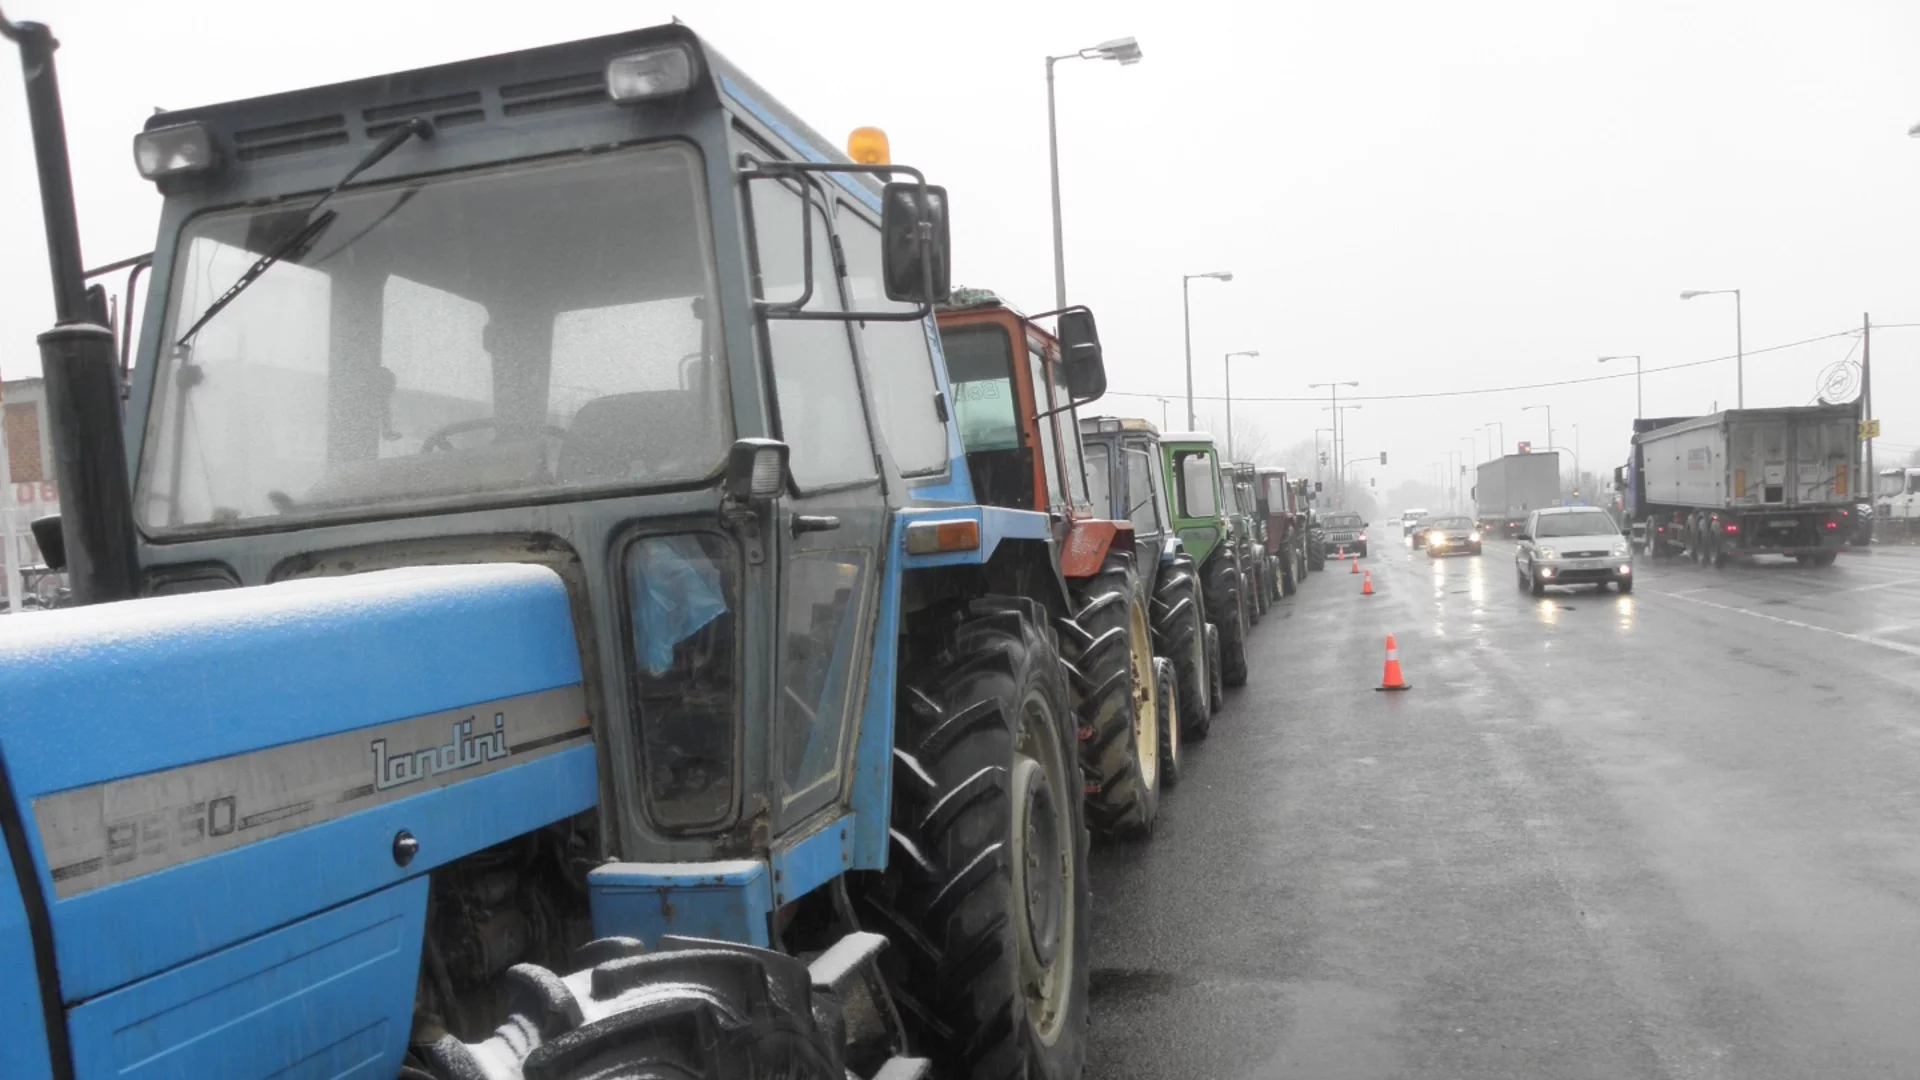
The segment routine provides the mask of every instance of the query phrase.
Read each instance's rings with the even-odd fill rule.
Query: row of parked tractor
[[[56,305],[40,341],[63,511],[32,526],[50,568],[67,572],[74,607],[0,623],[0,1014],[0,1077],[345,1075],[438,1080],[674,1076],[1078,1078],[1084,1070],[1092,969],[1090,836],[1147,837],[1186,740],[1204,738],[1229,689],[1249,679],[1248,633],[1333,550],[1365,554],[1363,522],[1309,523],[1307,487],[1280,471],[1224,461],[1210,436],[1082,413],[1106,392],[1100,336],[1085,306],[1027,316],[990,292],[951,289],[947,192],[891,159],[870,128],[844,154],[681,23],[151,116],[134,139],[134,162],[164,202],[152,251],[84,269],[48,28],[0,20],[22,53]]]

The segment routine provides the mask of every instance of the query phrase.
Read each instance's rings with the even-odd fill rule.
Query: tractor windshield
[[[313,242],[268,270],[183,347],[171,344],[259,257],[302,228],[311,199],[205,214],[185,227],[176,249],[136,493],[138,521],[150,532],[215,529],[257,520],[354,516],[546,496],[554,492],[696,481],[717,472],[732,437],[700,159],[689,146],[670,144],[530,166],[526,165],[344,192],[327,204],[339,217]]]

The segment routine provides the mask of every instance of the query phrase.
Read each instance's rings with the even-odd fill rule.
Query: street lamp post
[[[1554,444],[1553,429],[1551,418],[1551,405],[1531,405],[1522,407],[1520,411],[1546,410],[1547,436],[1546,443],[1550,447]]]
[[[1637,354],[1624,354],[1600,357],[1598,362],[1603,363],[1613,360],[1633,359],[1635,363],[1636,393],[1636,420],[1644,417],[1644,409],[1642,375],[1642,357]]]
[[[1487,423],[1486,427],[1490,429],[1497,429],[1498,437],[1494,447],[1495,452],[1490,455],[1490,460],[1505,455],[1504,422],[1492,421]]]
[[[1469,434],[1464,434],[1458,438],[1468,446],[1466,452],[1459,452],[1459,472],[1463,478],[1467,473],[1467,462],[1480,447],[1480,440]],[[1465,484],[1459,484],[1459,491],[1463,497],[1467,491]],[[1461,508],[1468,504],[1466,498],[1461,498]],[[1465,513],[1465,509],[1461,509],[1461,513]]]
[[[1737,408],[1744,408],[1744,362],[1742,302],[1741,289],[1724,289],[1722,290],[1688,290],[1680,293],[1680,299],[1685,300],[1700,296],[1730,294],[1734,297],[1736,308]]]
[[[1189,431],[1198,427],[1194,406],[1190,303],[1190,281],[1197,279],[1209,279],[1230,282],[1233,276],[1231,271],[1215,271],[1197,274],[1187,274],[1182,276],[1183,296],[1183,317],[1185,337],[1187,424]]]
[[[1168,425],[1167,412],[1169,403],[1169,399],[1161,396],[1156,398],[1162,406],[1163,416],[1161,427],[1163,431],[1168,430]]]
[[[1079,58],[1116,60],[1124,67],[1139,62],[1143,55],[1135,39],[1127,36],[1071,53],[1047,57],[1045,65],[1047,88],[1055,282],[1056,290],[1056,309],[1066,308],[1063,232],[1054,73],[1054,64],[1059,60]]]
[[[1341,456],[1348,441],[1344,433],[1346,425],[1344,418],[1344,412],[1362,410],[1363,406],[1354,404],[1323,407],[1322,411],[1334,411],[1335,432],[1333,437],[1332,452],[1338,477],[1338,488],[1344,495],[1345,479],[1345,471],[1340,462]]]
[[[1231,359],[1237,356],[1248,357],[1259,357],[1259,350],[1244,350],[1225,353],[1223,360],[1223,366],[1225,373],[1225,388],[1227,443],[1229,462],[1236,460],[1233,448],[1232,406],[1231,387]]]
[[[1309,389],[1328,388],[1330,392],[1331,407],[1334,413],[1333,449],[1336,461],[1339,458],[1341,415],[1337,399],[1338,390],[1341,386],[1357,387],[1361,384],[1356,381],[1309,383]],[[1339,485],[1344,489],[1344,479]]]

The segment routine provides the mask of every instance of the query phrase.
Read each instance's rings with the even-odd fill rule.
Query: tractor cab
[[[1210,621],[1219,629],[1223,684],[1228,687],[1243,685],[1247,676],[1245,635],[1252,621],[1255,599],[1248,587],[1249,580],[1233,530],[1232,516],[1237,510],[1230,469],[1221,461],[1213,436],[1205,432],[1168,432],[1160,436],[1165,469],[1169,482],[1175,529],[1197,567]]]
[[[68,404],[56,431],[65,516],[48,529],[84,603],[119,600],[222,613],[175,635],[256,675],[263,726],[216,724],[204,672],[154,663],[121,680],[169,735],[146,753],[13,773],[21,802],[70,787],[112,807],[117,783],[159,799],[174,771],[272,753],[242,789],[276,825],[214,861],[188,850],[152,878],[76,884],[25,901],[70,928],[53,960],[112,955],[94,981],[39,985],[48,1010],[112,1001],[74,1052],[102,1062],[119,1032],[166,1017],[168,1069],[181,1075],[275,1075],[325,1058],[377,1075],[507,1075],[459,1056],[506,1021],[488,1062],[518,1061],[562,1020],[606,1018],[601,1006],[549,979],[538,1016],[511,979],[599,937],[592,961],[624,964],[643,948],[700,1003],[682,1012],[758,1018],[699,1048],[716,1053],[808,1011],[805,955],[822,957],[812,983],[848,1003],[847,1064],[864,1076],[910,1048],[955,1076],[998,1065],[1050,1076],[1079,1072],[1089,965],[1087,830],[1061,642],[1078,640],[1049,509],[1087,507],[1076,438],[1048,442],[1017,510],[979,500],[961,429],[980,418],[947,375],[932,314],[948,294],[946,193],[871,144],[846,155],[679,23],[154,116],[134,138],[135,164],[163,197],[153,254],[83,274],[66,170],[46,27],[0,24],[24,50],[59,309],[42,361]],[[118,747],[122,709],[73,706],[69,714],[0,721],[0,760],[60,763],[48,738]],[[1103,385],[1092,320],[1063,313],[1044,385],[1049,418]],[[142,267],[148,292],[138,336],[116,344],[82,282],[126,266]],[[285,989],[286,1000],[235,1019],[203,1007],[208,983],[170,968]],[[366,680],[320,679],[296,658],[376,627]],[[399,980],[348,955],[299,960],[350,909],[389,921],[324,940],[379,942]],[[318,866],[261,911],[207,921],[193,898],[270,891],[280,866]],[[333,796],[377,799],[401,831],[308,828]],[[119,620],[100,619],[64,679],[111,662]],[[538,726],[486,690],[507,681],[523,696],[567,689]],[[776,1009],[709,990],[715,963],[782,973],[736,983]],[[662,1067],[707,1076],[787,1071],[761,1056]],[[524,770],[551,755],[550,727],[576,740],[563,783]],[[978,959],[958,975],[921,947],[933,939]],[[308,1010],[309,981],[364,1008]],[[266,949],[244,939],[271,921],[300,940]],[[935,1016],[948,993],[993,1003],[965,1016]],[[499,768],[539,799],[475,785]],[[446,625],[499,629],[477,653]],[[0,686],[34,654],[0,650]],[[987,791],[964,786],[989,767],[1012,779]],[[111,934],[136,913],[167,932]],[[80,829],[77,859],[116,840]]]

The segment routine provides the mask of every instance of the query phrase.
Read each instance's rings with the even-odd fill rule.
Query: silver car
[[[1549,585],[1596,584],[1601,591],[1611,581],[1622,594],[1631,592],[1633,567],[1631,547],[1611,513],[1595,507],[1559,507],[1532,511],[1516,544],[1516,571],[1520,586],[1539,597]]]

